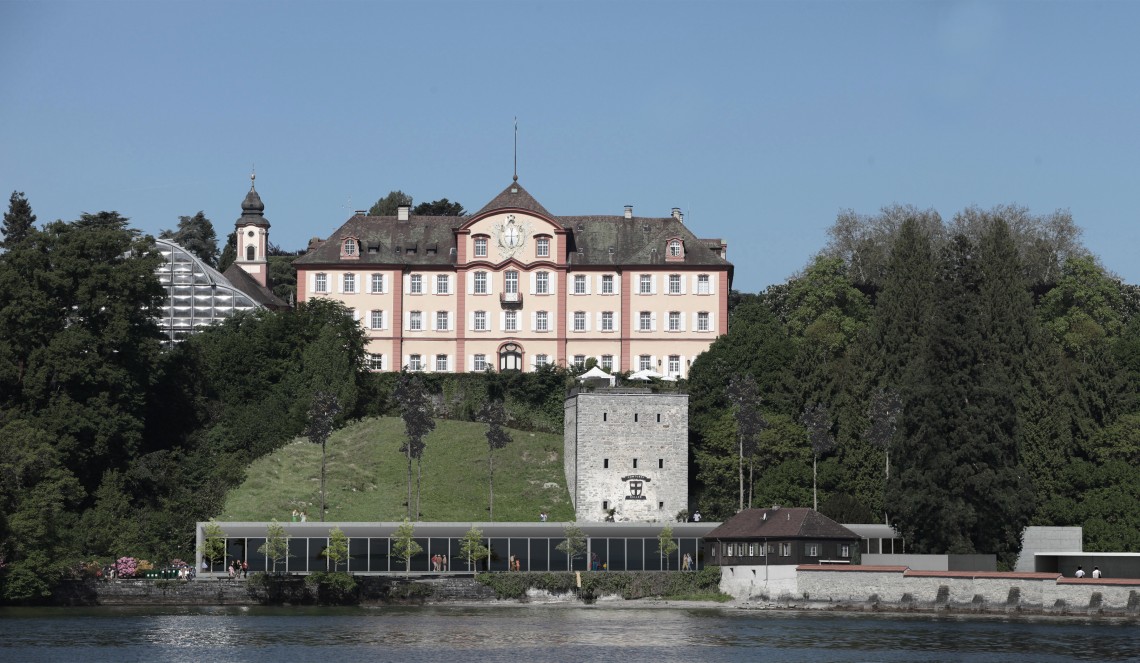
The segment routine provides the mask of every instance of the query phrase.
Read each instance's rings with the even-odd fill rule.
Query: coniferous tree
[[[9,210],[3,215],[3,225],[0,229],[3,238],[0,242],[0,248],[10,249],[24,240],[33,229],[36,218],[23,192],[14,192],[10,196]]]
[[[176,230],[163,230],[158,237],[173,241],[181,246],[211,267],[217,267],[219,253],[217,245],[217,237],[211,221],[200,211],[192,216],[180,216],[178,225]]]

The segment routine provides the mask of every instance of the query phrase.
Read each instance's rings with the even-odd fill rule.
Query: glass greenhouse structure
[[[168,295],[162,316],[158,321],[167,343],[172,344],[182,340],[199,328],[213,323],[243,311],[252,311],[262,307],[249,296],[237,288],[221,273],[207,265],[183,247],[169,240],[155,239],[156,248],[163,258],[163,262],[156,272]]]

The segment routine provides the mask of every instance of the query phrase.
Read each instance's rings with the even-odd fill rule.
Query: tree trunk
[[[754,463],[752,459],[750,459],[749,468],[749,488],[748,503],[750,508],[753,503],[754,495],[753,491],[754,487]]]
[[[489,518],[490,522],[494,522],[493,509],[493,452],[489,454],[489,487],[490,491],[489,500]]]
[[[813,510],[818,511],[817,486],[817,462],[818,456],[813,454]]]
[[[412,460],[410,446],[410,442],[407,454],[407,504],[406,517],[411,521],[412,497]]]
[[[326,445],[322,442],[322,460],[320,482],[321,506],[320,519],[321,523],[325,521],[326,498],[325,488],[326,466]]]
[[[420,506],[421,490],[422,468],[422,457],[417,458],[416,498],[416,521],[420,520],[421,516]]]
[[[742,511],[744,507],[743,468],[743,438],[738,435],[739,449],[739,506],[738,511]]]

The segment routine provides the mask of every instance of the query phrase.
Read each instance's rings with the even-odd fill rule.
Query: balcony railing
[[[523,299],[521,293],[512,293],[500,292],[500,302],[503,309],[516,309],[522,307]]]

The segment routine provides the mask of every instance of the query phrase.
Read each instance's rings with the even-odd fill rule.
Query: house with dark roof
[[[608,372],[651,370],[670,378],[686,378],[692,361],[728,328],[728,298],[733,272],[723,240],[697,238],[677,207],[667,216],[636,216],[628,205],[620,215],[555,216],[520,185],[516,179],[476,213],[466,216],[420,216],[401,206],[395,216],[372,216],[359,211],[295,262],[299,303],[318,298],[334,298],[347,306],[366,331],[368,356],[372,370],[457,372],[495,370],[533,370],[544,365],[583,366],[591,359]],[[250,255],[257,258],[257,225],[246,229]]]
[[[782,508],[777,506],[772,508],[743,510],[708,533],[705,540],[711,564],[722,566],[764,566],[833,563],[850,564],[857,554],[860,536],[831,519],[809,508]]]

